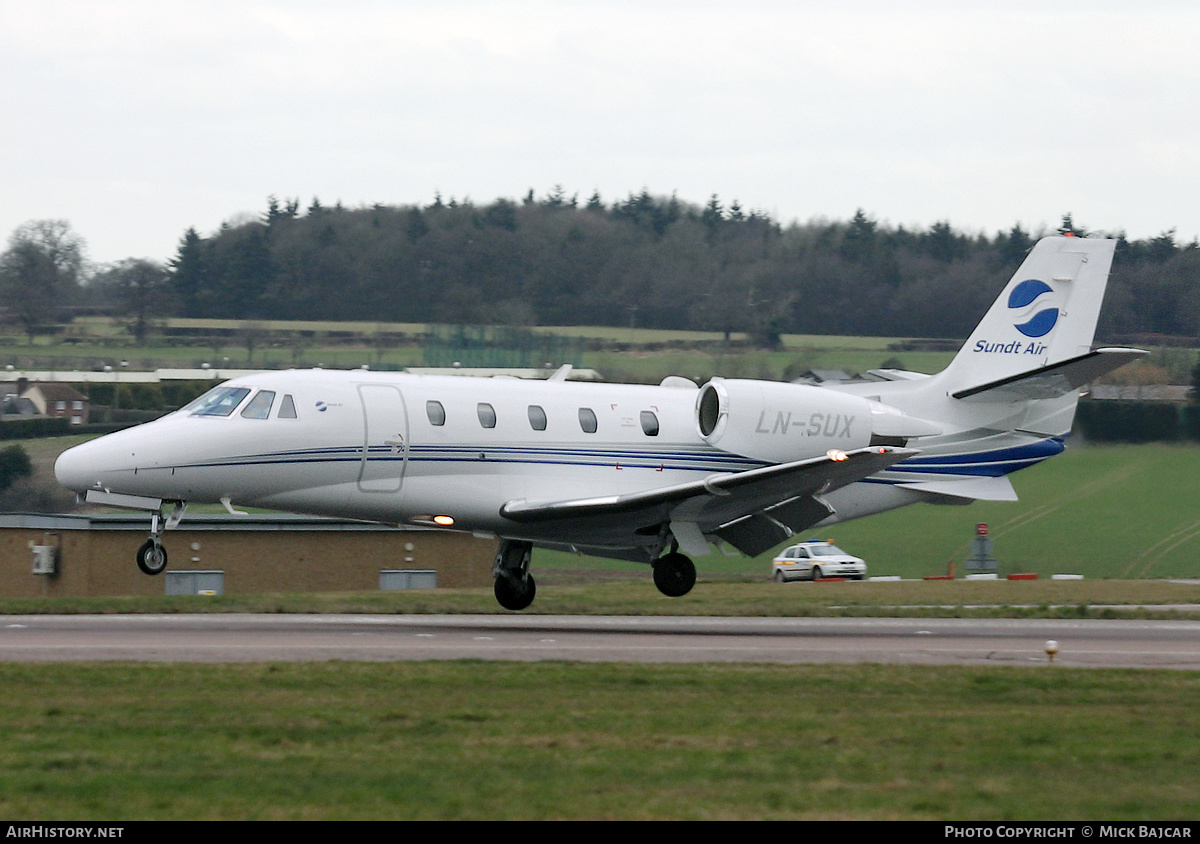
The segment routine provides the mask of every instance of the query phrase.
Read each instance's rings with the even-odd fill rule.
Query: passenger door
[[[362,492],[379,493],[396,492],[400,490],[409,455],[407,414],[404,400],[399,388],[393,385],[373,384],[360,384],[358,390],[363,411],[364,429],[364,443],[358,486]]]

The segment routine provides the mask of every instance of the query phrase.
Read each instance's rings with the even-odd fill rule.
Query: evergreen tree
[[[205,256],[205,243],[194,228],[189,228],[184,234],[175,257],[170,262],[170,284],[173,290],[179,315],[193,318],[201,316],[203,311],[214,294]]]

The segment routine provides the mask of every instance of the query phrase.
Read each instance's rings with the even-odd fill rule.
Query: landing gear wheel
[[[527,574],[523,585],[508,577],[501,575],[496,577],[494,587],[494,594],[497,601],[503,608],[514,611],[524,610],[533,603],[536,593],[536,584],[532,575]]]
[[[146,575],[157,575],[163,572],[167,566],[168,558],[166,550],[160,543],[150,539],[143,544],[136,554],[137,567]]]
[[[526,541],[512,540],[501,540],[493,566],[494,584],[494,594],[497,601],[503,608],[514,611],[524,610],[532,603],[536,594],[536,587],[534,579],[529,573],[532,549],[532,544]]]
[[[670,597],[680,597],[687,594],[694,586],[696,578],[696,572],[694,564],[686,555],[676,552],[671,552],[662,557],[653,565],[653,576],[655,585],[663,595]]]

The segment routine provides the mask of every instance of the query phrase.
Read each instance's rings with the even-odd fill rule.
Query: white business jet
[[[160,534],[178,523],[190,501],[236,505],[469,532],[501,539],[494,567],[496,598],[508,610],[528,607],[536,592],[528,561],[534,545],[651,564],[657,587],[668,596],[686,595],[696,580],[691,556],[706,554],[715,541],[755,556],[802,531],[918,502],[948,503],[1016,499],[1007,475],[1062,451],[1082,385],[1144,353],[1128,349],[1090,349],[1114,249],[1114,240],[1049,236],[1035,246],[950,366],[937,375],[878,369],[860,380],[823,386],[714,378],[701,387],[675,376],[656,386],[567,382],[565,368],[545,381],[318,370],[267,372],[229,380],[170,416],[71,448],[56,461],[57,479],[89,502],[150,511],[151,536],[137,553],[137,565],[155,575],[168,565]]]

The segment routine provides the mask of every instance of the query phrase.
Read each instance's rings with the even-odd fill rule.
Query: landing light
[[[454,525],[454,520],[452,517],[445,515],[438,515],[433,517],[433,522],[438,525],[448,527]]]
[[[832,449],[826,452],[828,458],[833,461],[838,462],[847,460],[849,456],[844,452],[836,449]]]

